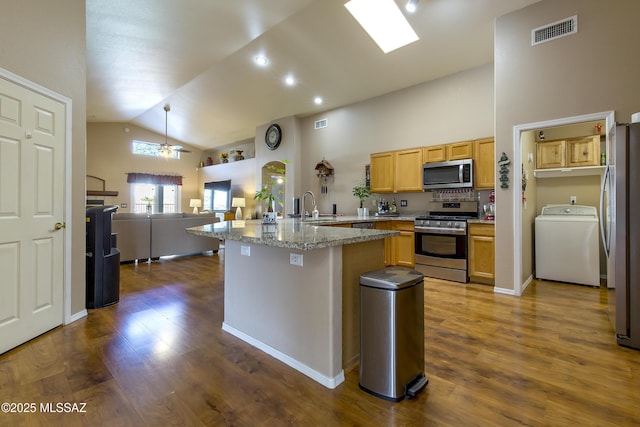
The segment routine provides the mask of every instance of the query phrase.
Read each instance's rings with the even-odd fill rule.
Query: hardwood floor
[[[616,346],[607,312],[608,290],[545,282],[533,283],[521,298],[495,294],[490,286],[429,280],[425,282],[425,372],[431,382],[417,398],[393,404],[359,390],[357,365],[346,372],[346,382],[331,391],[287,366],[221,330],[223,303],[223,251],[218,255],[163,259],[152,264],[130,264],[121,266],[121,301],[114,306],[90,311],[89,316],[70,325],[56,329],[0,356],[0,402],[37,403],[37,413],[0,413],[0,426],[62,425],[159,426],[358,425],[501,426],[520,425],[543,426],[591,425],[598,426],[640,425],[640,352]],[[41,413],[40,403],[86,403],[85,413]]]

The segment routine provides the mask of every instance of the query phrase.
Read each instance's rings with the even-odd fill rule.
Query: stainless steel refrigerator
[[[606,169],[602,187],[601,202],[601,217],[603,240],[608,259],[608,287],[615,287],[615,333],[618,344],[640,350],[640,122],[631,124],[618,124],[613,135],[613,143],[609,148],[609,165]]]

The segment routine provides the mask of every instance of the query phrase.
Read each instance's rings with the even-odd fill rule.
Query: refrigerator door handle
[[[610,239],[607,239],[605,228],[606,214],[604,210],[604,202],[606,185],[610,178],[610,167],[608,164],[605,169],[604,175],[602,181],[601,187],[600,202],[600,229],[604,250],[607,258],[609,258],[610,250]],[[611,197],[611,195],[608,196]]]

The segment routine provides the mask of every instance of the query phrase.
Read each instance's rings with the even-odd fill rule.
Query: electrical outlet
[[[290,253],[290,264],[293,265],[299,266],[303,266],[303,256],[302,254]]]
[[[250,256],[250,246],[242,245],[241,246],[241,255],[244,256]]]
[[[401,200],[400,202],[400,206],[402,207],[406,207],[408,205],[407,200]]]
[[[575,196],[570,196],[570,202],[573,206],[574,205],[577,203],[577,197]]]

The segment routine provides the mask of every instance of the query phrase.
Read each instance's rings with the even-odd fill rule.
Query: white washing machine
[[[535,264],[536,278],[600,287],[599,233],[599,224],[596,207],[575,205],[550,205],[543,207],[541,214],[535,218]]]

